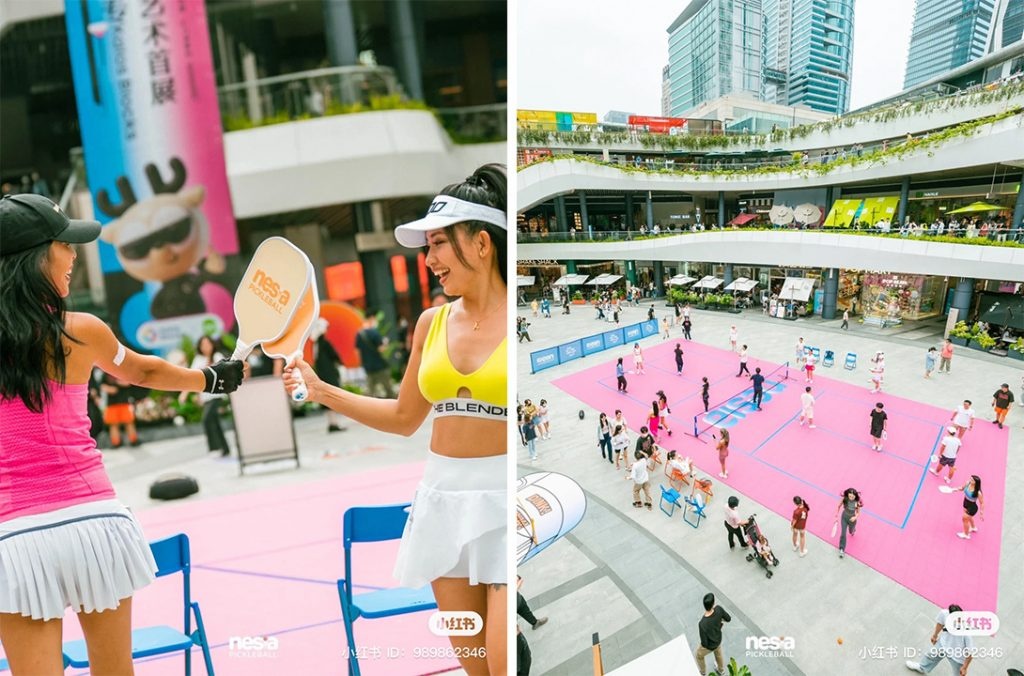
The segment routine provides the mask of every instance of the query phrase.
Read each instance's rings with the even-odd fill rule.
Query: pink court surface
[[[812,507],[807,529],[837,549],[839,539],[830,535],[841,492],[849,486],[860,490],[864,504],[855,537],[848,537],[846,553],[938,605],[946,606],[951,598],[980,609],[996,611],[1008,441],[1007,432],[980,418],[964,439],[953,484],[958,487],[973,473],[982,478],[986,520],[975,519],[978,530],[969,541],[960,539],[963,493],[940,493],[943,481],[927,471],[952,412],[889,394],[871,394],[863,366],[864,388],[826,377],[831,369],[818,365],[812,387],[816,430],[798,424],[806,378],[802,372],[782,366],[750,357],[748,368],[760,367],[767,377],[762,412],[750,407],[751,385],[746,376],[738,379],[739,357],[730,351],[684,341],[683,375],[677,375],[673,352],[675,339],[644,349],[646,374],[635,375],[632,355],[624,356],[629,392],[617,393],[614,357],[553,382],[559,388],[600,412],[624,411],[633,439],[649,417],[658,390],[665,390],[671,411],[667,421],[674,434],[660,433],[659,445],[693,459],[700,471],[714,478],[716,489],[707,527],[718,528],[721,506],[731,489],[748,496],[789,520],[793,510],[792,496],[799,495]],[[869,414],[877,401],[883,402],[888,416],[888,436],[882,454],[872,450]],[[731,436],[727,479],[720,479],[714,425],[728,428]],[[710,381],[710,414],[704,414],[700,381],[705,375]],[[776,549],[787,549],[790,532],[767,533]],[[651,483],[665,481],[660,466]],[[700,436],[694,438],[694,415]],[[841,360],[832,369],[843,369]]]
[[[271,675],[292,674],[345,674],[347,646],[335,581],[343,574],[342,515],[349,506],[410,502],[424,466],[420,463],[382,468],[375,471],[220,498],[174,504],[138,513],[148,539],[154,540],[184,531],[190,538],[192,563],[192,596],[201,606],[217,674]],[[454,658],[444,658],[447,638],[431,635],[427,625],[430,611],[391,618],[356,621],[354,628],[362,672],[368,676],[448,673],[459,666]],[[182,620],[181,575],[163,577],[136,595],[133,603],[134,627],[166,624],[180,628]],[[353,578],[363,591],[397,585],[391,576],[398,541],[355,545]],[[183,673],[181,653],[137,661],[135,669],[140,676]],[[276,637],[279,646],[275,654],[233,654],[229,646],[230,637]],[[65,641],[81,637],[76,619],[65,621]],[[193,649],[193,674],[205,674],[200,650]],[[418,652],[442,656],[429,658],[414,655]]]

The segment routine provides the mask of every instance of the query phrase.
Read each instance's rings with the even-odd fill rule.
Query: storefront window
[[[941,314],[943,293],[946,286],[942,278],[908,275],[868,273],[864,275],[861,298],[865,323],[883,326],[897,324],[905,320],[918,320]]]

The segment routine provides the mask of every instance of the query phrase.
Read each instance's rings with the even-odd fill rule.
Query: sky
[[[667,64],[668,40],[666,30],[687,5],[690,0],[645,0],[633,3],[622,0],[518,0],[517,5],[517,106],[521,109],[554,110],[597,113],[599,119],[611,109],[656,116],[661,114],[661,70]],[[850,111],[901,92],[912,25],[914,0],[856,0],[854,12],[854,42]]]

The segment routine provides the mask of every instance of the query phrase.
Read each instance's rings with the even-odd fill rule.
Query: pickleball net
[[[693,435],[698,438],[707,431],[718,426],[743,409],[756,409],[753,403],[753,387],[749,386],[744,389],[722,400],[717,404],[709,407],[708,412],[695,415],[693,421]],[[767,393],[775,389],[789,378],[789,361],[786,361],[765,375],[765,381],[763,385],[763,392]],[[730,402],[734,402],[730,407]]]

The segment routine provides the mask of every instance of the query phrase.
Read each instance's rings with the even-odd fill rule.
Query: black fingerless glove
[[[224,360],[202,369],[205,379],[204,392],[212,394],[227,394],[236,391],[243,380],[243,362],[239,360]]]

